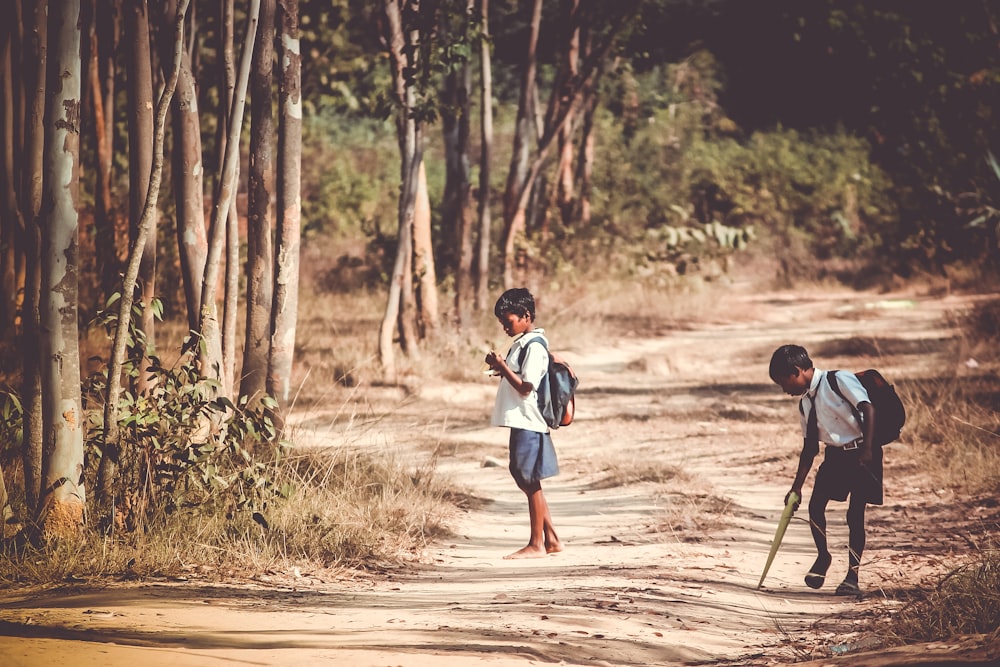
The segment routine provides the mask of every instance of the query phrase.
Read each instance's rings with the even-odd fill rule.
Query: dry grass
[[[111,574],[131,577],[200,575],[212,578],[252,578],[269,572],[324,571],[340,568],[375,569],[417,558],[428,542],[446,534],[446,521],[460,500],[450,483],[435,472],[433,460],[419,467],[402,461],[387,452],[367,453],[347,448],[301,452],[275,464],[270,478],[287,492],[287,497],[273,502],[263,513],[207,513],[201,508],[165,517],[149,531],[111,538],[90,530],[78,542],[44,546],[9,543],[0,559],[0,583],[39,582],[84,579]]]
[[[920,592],[915,600],[909,603],[895,614],[884,630],[886,637],[895,644],[937,640],[962,635],[984,634],[992,636],[991,643],[1000,640],[1000,550],[993,549],[980,552],[968,563],[947,574],[930,590]]]

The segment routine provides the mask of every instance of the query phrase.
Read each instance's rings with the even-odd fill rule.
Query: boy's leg
[[[809,504],[809,514],[811,531],[818,554],[816,559],[805,578],[805,582],[810,588],[819,589],[825,581],[825,576],[832,560],[828,547],[826,532],[826,523],[825,512],[829,499],[824,495],[819,495],[814,491]]]
[[[522,488],[527,497],[528,503],[530,530],[529,542],[526,546],[504,557],[504,559],[518,559],[543,557],[547,555],[546,546],[545,523],[548,512],[547,504],[542,493],[540,482],[535,482]]]
[[[859,567],[866,543],[865,519],[866,507],[866,501],[862,498],[858,498],[859,494],[851,493],[847,516],[847,522],[849,530],[849,569],[844,581],[837,589],[837,593],[845,595],[855,594],[861,592],[858,585]]]
[[[543,537],[546,553],[556,553],[563,550],[563,546],[556,533],[552,522],[549,507],[542,491],[539,489],[538,496],[540,501],[539,508],[543,532]]]

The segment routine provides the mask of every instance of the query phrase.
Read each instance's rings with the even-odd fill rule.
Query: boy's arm
[[[518,393],[523,396],[529,395],[534,388],[533,384],[524,380],[508,366],[505,359],[499,355],[494,350],[486,355],[485,361],[491,369],[507,380]]]
[[[863,418],[863,441],[859,447],[859,463],[864,464],[868,464],[872,459],[872,450],[874,439],[874,432],[876,416],[876,412],[872,403],[865,401],[858,405],[858,409],[861,413]]]
[[[815,457],[818,453],[818,441],[811,444],[808,440],[804,440],[802,451],[800,455],[798,469],[790,491],[786,496],[785,501],[787,505],[788,496],[794,491],[801,499],[802,495],[802,486],[811,469]]]

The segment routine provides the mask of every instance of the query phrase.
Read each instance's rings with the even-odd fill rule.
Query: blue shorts
[[[515,481],[520,489],[526,490],[537,485],[540,480],[555,476],[559,473],[558,463],[553,443],[549,433],[542,433],[515,428],[511,428],[509,444],[509,469]]]

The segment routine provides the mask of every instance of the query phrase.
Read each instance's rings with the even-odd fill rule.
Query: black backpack
[[[875,409],[876,419],[873,445],[882,446],[898,439],[906,419],[905,409],[893,386],[883,376],[880,372],[874,369],[869,369],[855,373],[868,393],[871,402]],[[837,371],[828,371],[827,377],[832,388],[842,399],[850,403],[841,391],[836,378]],[[862,416],[854,407],[855,415],[859,424],[863,424]]]
[[[554,429],[571,424],[575,414],[575,392],[578,385],[578,377],[566,361],[549,352],[549,363],[547,373],[543,377],[537,390],[538,404],[543,417],[550,428]],[[528,346],[536,341],[549,351],[545,340],[540,337],[533,337],[522,348],[519,359],[519,368],[523,366]]]

